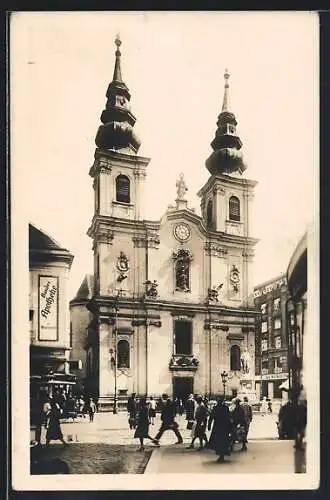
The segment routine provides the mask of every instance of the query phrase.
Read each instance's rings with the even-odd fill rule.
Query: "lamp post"
[[[226,385],[228,377],[228,374],[225,370],[221,373],[222,385],[223,383],[224,399],[226,396]]]
[[[114,399],[113,410],[113,414],[117,414],[118,411],[117,406],[117,376],[118,354],[118,323],[118,300],[120,296],[121,291],[118,291],[118,294],[116,298],[115,307],[115,338],[114,361],[115,359],[114,366]]]

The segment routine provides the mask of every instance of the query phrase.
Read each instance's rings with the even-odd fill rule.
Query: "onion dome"
[[[128,88],[122,79],[121,62],[121,54],[120,49],[121,41],[117,35],[115,42],[117,49],[115,53],[116,58],[112,82],[109,84],[106,95],[107,99],[106,105],[101,115],[101,120],[102,124],[99,128],[95,140],[97,147],[104,149],[114,149],[112,150],[130,149],[136,154],[141,144],[133,129],[136,119],[130,110],[130,100],[131,96]]]
[[[241,173],[246,169],[243,159],[243,155],[241,150],[242,146],[242,142],[236,133],[236,128],[237,122],[235,116],[230,109],[229,90],[229,77],[228,70],[225,70],[224,79],[225,77],[225,82],[224,95],[222,109],[217,122],[217,128],[214,139],[211,144],[213,152],[206,161],[206,166],[211,174],[224,173],[232,173],[238,171]]]

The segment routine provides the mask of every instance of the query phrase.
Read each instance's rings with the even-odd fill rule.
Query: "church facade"
[[[115,397],[123,397],[132,392],[142,395],[159,395],[163,393],[184,398],[190,393],[214,394],[252,394],[254,388],[255,312],[248,298],[252,290],[251,275],[256,239],[252,238],[250,224],[254,189],[256,182],[245,177],[246,167],[241,150],[242,143],[236,131],[237,122],[229,104],[229,73],[225,73],[224,99],[214,139],[211,144],[213,151],[205,163],[211,177],[200,189],[201,216],[190,208],[186,199],[187,188],[182,174],[177,181],[177,198],[160,220],[145,220],[142,209],[149,159],[138,154],[140,142],[134,131],[135,118],[130,107],[131,95],[121,75],[121,43],[118,38],[113,79],[107,90],[107,100],[96,137],[95,161],[90,170],[95,198],[94,213],[88,233],[93,242],[94,272],[92,296],[86,303],[92,319],[88,325],[85,343],[87,366],[86,385],[98,396],[100,408],[110,409]],[[224,370],[227,375],[225,388],[220,375]]]

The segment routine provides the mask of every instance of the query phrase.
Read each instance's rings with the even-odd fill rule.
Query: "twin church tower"
[[[242,153],[242,143],[236,131],[237,122],[229,104],[229,75],[226,70],[223,103],[211,147],[213,151],[205,163],[211,176],[198,193],[201,200],[201,217],[191,209],[186,198],[187,188],[182,174],[178,177],[176,205],[170,205],[161,220],[145,220],[141,209],[144,203],[147,171],[150,159],[139,155],[140,141],[134,130],[136,119],[130,107],[131,95],[122,77],[121,64],[121,42],[117,37],[113,78],[107,89],[107,99],[96,138],[95,160],[90,170],[95,197],[94,214],[87,234],[93,239],[94,265],[93,288],[87,306],[89,317],[85,342],[86,360],[86,386],[90,392],[98,396],[101,409],[111,409],[115,395],[124,398],[130,393],[159,396],[163,393],[184,398],[190,393],[215,395],[223,392],[221,372],[228,373],[226,392],[231,395],[254,392],[254,347],[255,313],[249,306],[248,297],[252,290],[251,271],[256,240],[250,236],[251,212],[255,182],[244,177],[245,165]]]

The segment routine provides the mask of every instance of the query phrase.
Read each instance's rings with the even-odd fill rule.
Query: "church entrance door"
[[[189,395],[189,394],[193,394],[193,377],[173,377],[173,399],[177,398],[182,399],[183,402],[185,402]]]

